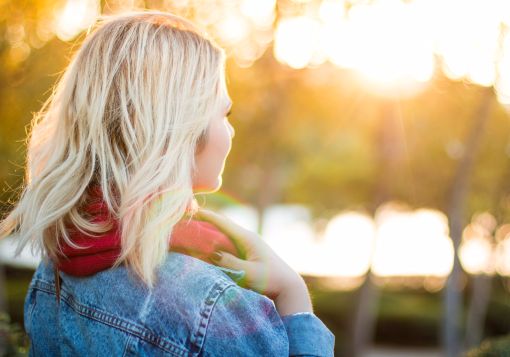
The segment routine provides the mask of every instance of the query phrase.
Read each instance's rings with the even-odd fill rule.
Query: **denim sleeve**
[[[301,313],[280,317],[272,300],[251,290],[232,285],[223,291],[216,303],[210,317],[202,350],[205,355],[216,356],[237,355],[270,356],[333,356],[334,336],[315,315],[308,313]]]
[[[333,356],[334,350],[335,336],[317,316],[309,312],[301,312],[281,317],[287,332],[289,343],[289,356]]]

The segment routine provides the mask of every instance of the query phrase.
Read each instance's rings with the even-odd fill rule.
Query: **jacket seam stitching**
[[[25,320],[26,324],[24,323],[26,329],[28,333],[32,331],[32,324],[33,314],[36,304],[36,300],[34,296],[33,295],[35,294],[34,287],[30,286],[27,293],[26,299],[29,299],[28,302],[29,305],[27,311]]]
[[[126,357],[132,340],[133,336],[129,334],[125,344],[124,349],[122,356],[122,357]]]
[[[192,345],[197,349],[196,355],[200,354],[202,350],[205,339],[206,334],[210,319],[217,302],[221,297],[225,291],[231,287],[236,286],[234,282],[226,280],[221,279],[215,283],[202,303],[199,314],[200,318],[199,322],[198,327],[193,335]]]
[[[177,346],[166,338],[157,335],[148,329],[135,323],[124,320],[109,313],[86,306],[79,303],[73,298],[71,294],[61,287],[61,298],[75,311],[81,315],[92,319],[109,326],[125,331],[162,349],[170,353],[179,353],[180,356],[185,355],[190,352],[178,346]],[[40,290],[55,296],[55,292],[51,288],[53,285],[49,282],[39,279],[34,282],[34,289]]]

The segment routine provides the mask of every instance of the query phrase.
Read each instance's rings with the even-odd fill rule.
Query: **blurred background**
[[[234,103],[231,123],[237,129],[221,192],[198,198],[202,204],[221,211],[246,227],[257,231],[286,261],[306,278],[317,314],[336,335],[336,356],[458,356],[469,350],[471,355],[510,356],[510,81],[510,0],[157,0],[152,1],[44,0],[0,0],[0,210],[7,212],[18,195],[24,177],[25,139],[33,113],[39,110],[89,28],[101,14],[111,14],[138,9],[158,9],[183,15],[206,29],[228,53],[228,86]],[[23,301],[31,276],[40,259],[28,250],[14,258],[14,242],[9,237],[0,242],[0,311],[4,311],[0,323],[4,354],[25,354],[28,341],[23,332]]]

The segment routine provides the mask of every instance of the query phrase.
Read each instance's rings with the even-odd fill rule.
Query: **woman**
[[[328,356],[333,354],[334,336],[314,314],[306,286],[302,278],[287,265],[255,234],[214,213],[196,208],[193,194],[216,191],[221,185],[221,176],[234,132],[226,117],[231,105],[224,80],[224,53],[203,33],[184,19],[162,12],[138,12],[106,18],[86,39],[41,111],[35,117],[29,141],[27,164],[27,183],[17,204],[0,226],[0,238],[13,233],[19,241],[18,253],[28,242],[45,256],[34,275],[25,300],[25,327],[31,341],[31,355],[70,355],[275,356],[299,355]],[[176,227],[193,215],[214,225],[231,239],[245,253],[215,252],[215,264],[168,249]],[[72,275],[56,269],[64,247],[87,250],[72,238],[76,233],[85,234],[92,245],[102,243],[101,235],[110,230],[118,226],[120,249],[112,268],[85,277]],[[100,214],[91,208],[98,191],[100,195]],[[236,285],[242,278],[247,288]]]

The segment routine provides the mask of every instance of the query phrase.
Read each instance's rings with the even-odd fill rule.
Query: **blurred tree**
[[[445,292],[444,312],[443,340],[447,356],[452,357],[458,356],[461,350],[462,343],[460,333],[462,324],[461,320],[462,302],[462,294],[461,277],[463,273],[460,263],[458,251],[461,242],[463,229],[466,224],[465,213],[465,203],[468,192],[471,173],[485,127],[490,117],[490,109],[494,101],[493,92],[491,88],[487,88],[482,91],[479,106],[474,114],[472,127],[465,144],[466,150],[463,154],[451,183],[450,201],[448,210],[449,228],[454,247],[454,262],[452,271],[447,281]]]

